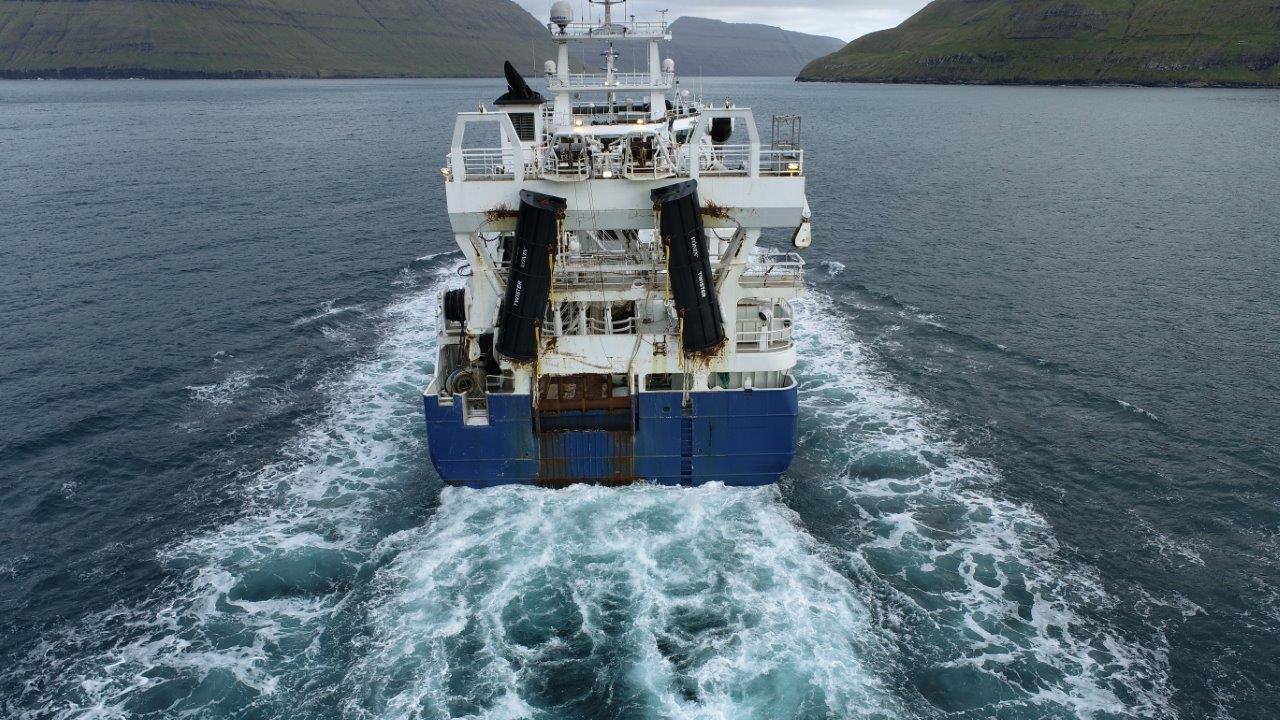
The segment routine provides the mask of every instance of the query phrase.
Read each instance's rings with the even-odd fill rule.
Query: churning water
[[[0,83],[0,247],[6,256],[0,293],[0,711],[16,718],[1266,718],[1278,701],[1277,452],[1277,293],[1280,163],[1270,135],[1280,96],[1257,92],[826,86],[716,79],[706,90],[770,112],[804,112],[817,245],[809,256],[811,295],[800,304],[802,436],[793,468],[779,488],[443,489],[427,462],[418,395],[430,374],[435,292],[459,284],[436,170],[456,113],[499,93],[498,82]]]

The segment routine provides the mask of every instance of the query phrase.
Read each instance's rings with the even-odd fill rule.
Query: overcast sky
[[[816,34],[835,36],[847,41],[873,31],[895,26],[927,4],[927,0],[798,0],[791,2],[784,0],[632,0],[626,3],[628,14],[635,14],[639,18],[658,17],[656,10],[670,9],[669,19],[684,15],[704,17],[736,22],[756,22]],[[544,23],[553,0],[516,0]],[[586,6],[586,0],[572,0],[576,12],[581,13]]]

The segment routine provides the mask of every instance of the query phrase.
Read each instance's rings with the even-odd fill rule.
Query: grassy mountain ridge
[[[761,24],[735,23],[683,15],[670,23],[671,41],[660,45],[661,56],[675,59],[678,76],[685,80],[702,76],[794,76],[811,60],[841,48],[845,42],[837,38],[811,35]],[[647,43],[623,42],[614,44],[619,56],[616,67],[624,71],[645,71],[648,67]],[[603,54],[607,44],[601,43],[576,43],[571,46],[571,59],[585,67],[597,69],[603,67]]]
[[[672,40],[669,47],[671,57],[677,61],[677,69],[685,78],[697,75],[793,76],[811,60],[841,48],[845,43],[838,38],[812,35],[760,24],[734,23],[695,17],[680,17],[671,23]]]
[[[838,51],[809,63],[799,74],[799,80],[970,83],[1114,83],[1158,85],[1280,86],[1280,0],[966,0],[935,0],[898,27],[861,37]]]
[[[0,77],[420,77],[501,75],[502,61],[509,58],[524,71],[531,72],[554,53],[546,28],[511,0],[0,0]]]

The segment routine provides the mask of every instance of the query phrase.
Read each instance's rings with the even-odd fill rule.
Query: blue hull
[[[436,396],[424,396],[431,460],[442,478],[450,484],[480,488],[508,484],[559,486],[574,483],[622,485],[640,481],[670,485],[697,485],[710,482],[747,486],[775,483],[791,462],[797,438],[798,394],[795,388],[781,390],[691,392],[691,410],[681,410],[682,392],[641,393],[626,429],[535,432],[529,395],[489,395],[489,425],[465,425],[460,402],[442,406]]]

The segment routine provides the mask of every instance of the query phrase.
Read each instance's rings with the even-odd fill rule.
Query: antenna
[[[612,6],[625,4],[625,0],[588,0],[589,5],[602,5],[604,8],[604,25],[608,26],[612,25]]]
[[[614,28],[612,22],[612,6],[624,4],[626,0],[588,0],[589,5],[602,5],[604,9],[604,19],[602,27],[606,33],[614,33]],[[616,70],[615,62],[619,54],[614,49],[613,41],[609,40],[607,52],[603,53],[606,59],[606,84],[613,84]],[[607,96],[611,112],[615,101],[615,95],[612,91]]]

